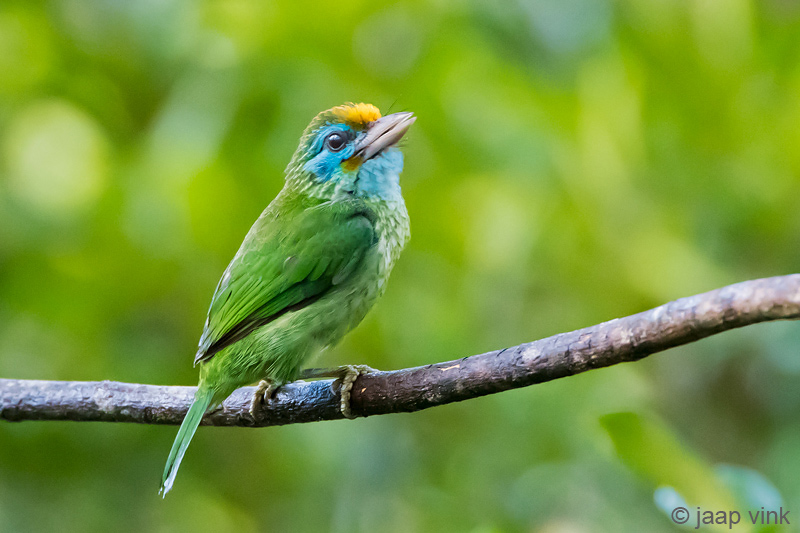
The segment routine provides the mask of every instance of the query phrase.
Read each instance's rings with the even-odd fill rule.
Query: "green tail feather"
[[[213,397],[213,391],[209,389],[202,389],[197,392],[194,400],[181,425],[168,457],[162,479],[162,483],[159,493],[163,498],[171,489],[173,484],[182,459]]]

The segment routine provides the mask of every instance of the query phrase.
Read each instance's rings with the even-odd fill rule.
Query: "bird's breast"
[[[351,278],[351,282],[340,289],[345,293],[342,306],[349,317],[349,328],[355,327],[363,318],[379,297],[384,293],[389,276],[410,234],[408,216],[404,203],[400,200],[393,205],[381,205],[373,210],[376,214],[374,224],[375,230],[378,237],[375,245],[369,250],[360,266],[359,274]]]
[[[377,214],[375,226],[379,238],[377,246],[380,259],[378,267],[381,287],[384,285],[390,273],[402,250],[410,236],[410,228],[407,210],[402,198],[380,209],[376,210]]]

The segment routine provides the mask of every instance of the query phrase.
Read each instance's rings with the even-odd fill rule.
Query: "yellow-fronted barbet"
[[[318,114],[305,130],[286,170],[284,187],[255,222],[221,278],[214,293],[194,362],[200,366],[199,386],[193,402],[179,430],[165,466],[160,492],[163,496],[170,491],[183,456],[206,411],[217,406],[237,388],[261,381],[251,409],[255,413],[277,388],[300,377],[339,376],[341,385],[341,411],[350,418],[349,393],[362,367],[349,366],[330,370],[301,372],[309,357],[334,344],[361,321],[386,288],[387,279],[409,235],[409,219],[399,182],[404,157],[396,145],[416,119],[411,112],[401,112],[384,116],[372,105],[360,103],[341,105]]]

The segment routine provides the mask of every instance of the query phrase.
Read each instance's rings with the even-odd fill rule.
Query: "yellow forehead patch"
[[[370,104],[361,103],[355,104],[346,104],[332,109],[333,114],[346,123],[357,125],[365,125],[381,118],[381,113],[376,107]]]

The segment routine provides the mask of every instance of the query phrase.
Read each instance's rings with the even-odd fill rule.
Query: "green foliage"
[[[705,508],[718,509],[733,509],[734,500],[716,476],[710,466],[679,443],[669,430],[654,420],[647,420],[633,413],[612,413],[601,417],[601,422],[611,438],[618,456],[628,467],[651,483],[653,487],[668,486],[673,488],[682,495],[691,506],[701,505]]]
[[[800,263],[800,127],[800,11],[791,1],[513,1],[277,2],[246,0],[136,2],[0,1],[0,377],[196,384],[191,361],[215,284],[251,224],[281,186],[282,174],[304,126],[317,112],[346,101],[370,101],[386,112],[412,110],[419,117],[405,144],[404,193],[412,221],[412,238],[393,274],[387,293],[361,326],[321,363],[356,363],[391,369],[460,357],[572,330],[740,280],[796,272]],[[0,531],[121,531],[670,531],[675,527],[653,501],[654,473],[630,460],[654,450],[681,450],[659,458],[659,472],[692,470],[709,477],[707,464],[729,463],[755,470],[776,487],[787,509],[800,514],[798,325],[779,324],[745,328],[636,363],[413,415],[253,430],[200,428],[182,466],[181,482],[164,503],[157,496],[159,475],[176,428],[64,423],[0,424]],[[604,431],[602,416],[634,411],[643,422],[661,420],[654,432]]]

